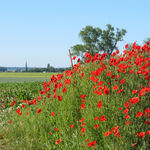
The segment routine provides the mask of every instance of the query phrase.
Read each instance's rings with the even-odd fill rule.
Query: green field
[[[9,107],[11,102],[12,102],[12,99],[14,99],[19,103],[24,99],[30,100],[31,99],[38,95],[40,90],[43,86],[42,82],[43,83],[45,81],[49,81],[52,74],[57,74],[55,73],[38,73],[14,72],[1,72],[0,75],[0,109]],[[1,109],[0,111],[1,113]]]
[[[54,73],[30,73],[22,72],[24,73],[17,72],[19,73],[14,72],[16,73],[12,72],[1,72],[0,75],[0,83],[13,82],[27,82],[42,81],[49,80],[49,78],[50,78],[52,74],[56,74]]]

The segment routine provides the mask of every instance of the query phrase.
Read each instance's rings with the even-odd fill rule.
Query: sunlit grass
[[[21,72],[14,72],[16,73],[12,72],[0,72],[0,78],[6,77],[4,78],[8,77],[6,78],[34,78],[32,77],[37,78],[47,78],[51,76],[52,74],[56,74],[54,73],[33,73],[25,72],[19,73]]]

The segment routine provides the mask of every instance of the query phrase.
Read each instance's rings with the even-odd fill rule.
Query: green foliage
[[[91,26],[87,26],[80,31],[79,35],[81,39],[84,44],[78,44],[72,47],[72,55],[75,55],[83,57],[85,52],[89,52],[93,57],[95,53],[99,53],[106,52],[108,55],[109,56],[112,54],[113,50],[117,49],[117,44],[118,42],[123,40],[123,36],[126,34],[126,30],[125,29],[121,29],[117,28],[116,29],[109,24],[107,24],[107,26],[106,30],[103,30],[99,28],[95,28]]]

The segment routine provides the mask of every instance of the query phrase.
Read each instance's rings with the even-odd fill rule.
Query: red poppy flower
[[[82,128],[80,132],[85,132],[86,129],[84,128]]]
[[[113,90],[117,90],[118,89],[118,85],[115,85],[113,88]]]
[[[9,123],[10,125],[12,122],[12,120],[10,120]]]
[[[141,89],[139,93],[139,96],[142,96],[146,94],[146,89]]]
[[[126,116],[125,114],[125,119],[128,119],[129,117],[128,113]]]
[[[37,111],[37,113],[40,113],[42,111],[40,107]]]
[[[116,92],[118,93],[122,93],[123,91],[123,89],[121,89]]]
[[[88,144],[88,147],[91,147],[92,146],[90,141]]]
[[[129,109],[127,107],[124,111],[124,115],[125,114],[129,112]]]
[[[109,82],[106,84],[110,85],[112,83]]]
[[[103,84],[103,81],[100,81],[96,84],[99,86]]]
[[[117,130],[114,131],[114,136],[117,136],[120,132]]]
[[[130,70],[129,73],[132,74],[133,74],[133,70]]]
[[[56,128],[55,127],[55,131],[58,131],[60,129]]]
[[[40,91],[40,94],[45,94],[45,91]]]
[[[121,75],[117,75],[116,78],[119,78],[120,76]]]
[[[71,82],[71,80],[70,79],[66,79],[65,81],[66,82],[64,83],[69,85]]]
[[[80,98],[85,98],[85,96],[87,95],[84,94],[80,95]]]
[[[58,100],[61,101],[62,101],[62,96],[60,96],[62,95],[58,96]]]
[[[20,113],[21,109],[19,107],[16,111],[17,114],[22,115],[21,111]]]
[[[137,112],[136,118],[137,117],[139,117],[144,115],[145,114],[141,112]]]
[[[139,92],[136,90],[132,90],[132,94],[137,94]]]
[[[148,131],[147,130],[146,135],[150,135],[150,131]]]
[[[104,133],[105,138],[107,136],[109,136],[110,132],[108,131]]]
[[[54,116],[55,114],[55,112],[53,112],[52,111],[51,116]]]
[[[111,76],[112,72],[108,72],[107,75],[107,76]]]
[[[137,135],[141,138],[143,138],[145,134],[145,132],[141,132]]]
[[[128,125],[130,124],[130,121],[126,121],[125,124]]]
[[[73,56],[72,60],[75,60],[76,58],[76,56]]]
[[[102,121],[106,121],[107,120],[104,115],[100,117],[99,120]]]
[[[65,93],[67,89],[65,88],[63,88],[63,93]]]
[[[150,122],[149,121],[145,121],[145,124],[150,125]]]
[[[120,53],[119,50],[116,50],[116,53],[119,54]]]
[[[100,108],[102,107],[102,101],[99,101],[97,107]]]
[[[145,114],[150,113],[150,109],[148,108],[145,109]]]
[[[115,77],[115,75],[113,75],[112,74],[111,79],[114,79]]]
[[[82,127],[86,125],[86,123],[82,123],[81,126]]]
[[[74,124],[73,123],[70,127],[70,128],[74,128]]]
[[[78,57],[77,62],[80,62],[80,58],[79,59]]]
[[[126,50],[128,48],[128,44],[126,44],[125,47]]]
[[[56,141],[56,144],[59,144],[61,141],[61,139],[60,139]]]
[[[17,101],[13,101],[11,104],[12,107],[16,102]]]
[[[81,75],[81,78],[83,78],[84,74],[83,72]]]
[[[83,118],[79,121],[82,122],[86,119],[84,118]]]
[[[106,95],[110,94],[109,93],[109,89],[104,89],[105,96]]]
[[[99,126],[99,124],[96,124],[94,127],[96,130]]]
[[[125,79],[122,79],[120,82],[120,84],[124,84],[125,83]]]
[[[91,145],[94,146],[96,143],[96,141],[92,141]]]
[[[54,94],[53,98],[55,98],[53,99],[57,98],[57,94]]]
[[[81,109],[85,109],[85,104],[81,104]]]
[[[132,104],[137,104],[139,102],[139,98],[137,97],[133,98],[130,98],[131,105]]]
[[[125,107],[129,107],[130,105],[129,101],[128,103],[127,101],[125,104]]]
[[[95,117],[94,120],[98,120],[98,117]]]
[[[83,100],[80,101],[83,102],[84,104],[85,100],[84,98]]]

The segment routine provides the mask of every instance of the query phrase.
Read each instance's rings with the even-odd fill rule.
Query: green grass
[[[40,78],[44,78],[49,77],[53,74],[55,73],[36,73],[22,72],[23,73],[17,72],[1,72],[0,75],[0,77],[7,77],[12,78],[10,77],[14,77],[18,78],[16,77],[22,78],[20,77],[27,78],[34,77],[37,78],[35,77]]]

